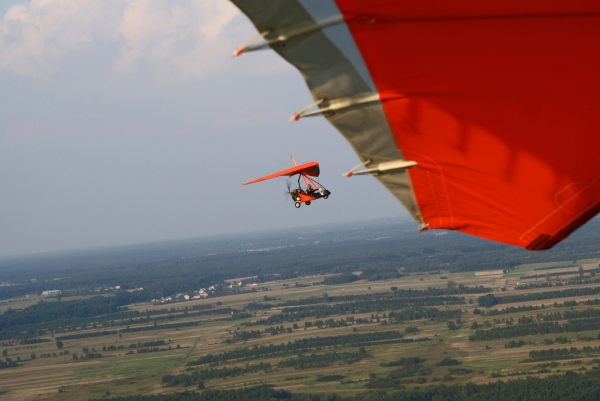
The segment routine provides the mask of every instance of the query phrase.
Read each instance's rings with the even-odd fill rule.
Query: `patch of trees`
[[[453,366],[461,364],[459,363],[461,362],[457,360],[449,357],[447,357],[435,365],[440,366]]]
[[[74,353],[72,357],[74,361],[75,360],[94,359],[102,358],[102,354],[94,352],[86,352],[88,353],[84,353],[81,357]]]
[[[260,338],[261,334],[260,330],[243,331],[239,331],[235,330],[233,334],[233,341],[244,341],[255,338]]]
[[[525,284],[519,285],[515,287],[515,290],[526,290],[540,288],[544,288],[553,287],[553,284],[549,282],[543,282],[539,283],[535,283]],[[538,276],[522,276],[521,279],[536,277]],[[543,274],[542,277],[544,276]]]
[[[497,304],[508,303],[532,301],[557,298],[574,297],[578,296],[595,295],[600,293],[600,287],[595,287],[591,288],[572,288],[564,290],[551,291],[535,293],[501,296],[497,297],[492,294],[488,294],[478,298],[478,302],[479,306],[490,307]]]
[[[461,368],[448,368],[448,371],[450,375],[466,375],[474,372],[475,371],[471,369]]]
[[[560,324],[556,322],[533,323],[514,325],[510,325],[503,327],[495,327],[489,330],[477,329],[469,338],[470,341],[492,340],[493,339],[519,337],[530,335],[541,335],[555,333],[561,333],[600,330],[600,319],[580,319],[578,320],[572,320],[566,323]]]
[[[193,313],[190,313],[186,316],[211,316],[224,314],[226,315],[230,315],[232,311],[233,313],[238,312],[233,309],[229,307],[224,307],[226,308],[215,308]]]
[[[578,278],[583,278],[583,274],[587,273],[592,274],[596,274],[600,273],[600,269],[596,268],[597,269],[591,269],[585,270],[580,267],[579,271],[556,272],[550,274],[554,277],[571,275],[575,274],[579,274],[581,276]],[[549,273],[544,274],[540,274],[524,276],[520,277],[523,279],[538,278],[544,278],[551,273],[547,272]],[[552,267],[554,268],[545,268],[545,270],[558,269],[565,267]],[[541,283],[536,285],[541,287],[544,284],[551,284],[549,283]],[[522,286],[523,287],[535,285],[533,283],[531,284]],[[520,290],[520,286],[515,288]],[[575,267],[571,265],[566,267]],[[537,288],[535,287],[529,287],[532,288]],[[533,270],[538,270],[537,268]]]
[[[214,368],[202,369],[187,369],[192,373],[184,373],[177,375],[164,375],[161,380],[166,386],[176,386],[178,385],[187,386],[208,380],[218,378],[224,379],[224,378],[240,376],[248,373],[252,373],[262,371],[269,371],[271,368],[271,364],[260,362],[259,364],[251,365],[245,365],[245,367],[240,367],[236,366],[227,368],[225,367],[218,369]]]
[[[581,310],[568,310],[562,313],[562,318],[565,319],[576,319],[581,318],[600,317],[600,309],[596,309],[588,308],[589,309]]]
[[[131,332],[150,331],[155,330],[170,329],[183,327],[198,326],[200,322],[194,321],[189,321],[187,322],[176,323],[162,324],[156,324],[152,326],[133,327],[133,328],[129,327],[122,329],[118,330],[118,332]]]
[[[402,276],[394,266],[388,266],[390,267],[378,268],[362,268],[361,273],[360,279],[366,279],[369,281],[378,281],[398,278]]]
[[[526,344],[526,342],[522,340],[517,341],[513,340],[511,340],[511,341],[506,344],[505,343],[505,348],[509,348],[507,349],[513,348],[517,348],[522,346]]]
[[[260,320],[254,324],[274,324],[282,322],[292,322],[304,319],[310,317],[322,318],[333,315],[357,314],[361,313],[380,312],[388,310],[392,310],[388,316],[391,319],[400,322],[423,319],[440,320],[445,320],[461,316],[462,312],[459,310],[440,310],[436,308],[431,308],[420,305],[453,304],[457,303],[461,304],[465,303],[464,299],[457,299],[452,297],[449,299],[432,299],[427,301],[411,302],[407,302],[403,300],[385,300],[366,302],[358,302],[330,305],[319,305],[288,308],[284,308],[280,314],[272,315],[265,320]],[[416,302],[419,306],[413,306]],[[405,310],[395,311],[399,309]]]
[[[425,319],[440,321],[445,321],[449,319],[453,319],[458,318],[462,315],[462,311],[457,309],[451,310],[442,310],[435,308],[411,308],[400,311],[393,311],[388,314],[388,320],[402,323],[406,321]]]
[[[103,331],[97,331],[81,333],[72,334],[61,336],[57,336],[56,339],[64,341],[68,340],[77,339],[89,338],[98,337],[117,334],[117,330],[107,330]]]
[[[38,344],[39,343],[50,342],[50,340],[49,339],[31,338],[26,338],[24,339],[19,341],[19,344],[22,345]]]
[[[333,319],[328,319],[324,321],[322,320],[316,320],[313,322],[305,322],[304,325],[305,328],[313,327],[314,326],[320,329],[325,327],[330,328],[342,327],[346,327],[350,324],[354,323],[359,324],[359,323],[355,321],[354,317],[349,317],[348,320],[344,319],[335,320]],[[369,322],[372,323],[372,321]]]
[[[395,361],[385,362],[380,363],[381,368],[382,367],[391,367],[402,366],[406,367],[420,364],[426,361],[425,360],[425,359],[417,357],[404,357],[400,359]]]
[[[591,346],[585,346],[581,348],[574,347],[566,348],[559,349],[533,350],[529,352],[530,361],[537,361],[559,359],[565,359],[565,357],[579,356],[583,355],[587,356],[600,354],[600,346],[593,347]]]
[[[423,316],[415,319],[428,318],[433,314],[440,316],[439,310],[434,308],[427,308],[425,306],[466,304],[464,298],[450,297],[439,297],[437,298],[431,298],[407,300],[397,299],[387,299],[375,300],[364,302],[353,302],[331,305],[324,305],[304,306],[282,309],[281,314],[287,317],[287,321],[293,321],[311,317],[322,318],[326,316],[378,312],[382,312],[388,310],[397,310],[412,307],[407,313],[410,314]],[[395,313],[405,314],[405,311]],[[416,320],[414,319],[401,319],[404,320]]]
[[[406,380],[406,378],[417,376],[425,376],[430,375],[433,371],[430,367],[426,367],[421,364],[426,360],[416,357],[411,357],[407,358],[401,358],[400,360],[381,364],[381,366],[393,366],[399,368],[393,370],[385,377],[378,377],[374,374],[371,373],[369,381],[365,386],[367,388],[400,388],[401,383],[414,382],[411,380]]]
[[[402,323],[406,321],[425,319],[440,321],[451,319],[459,318],[462,314],[461,310],[456,309],[452,310],[440,310],[436,308],[430,308],[416,307],[398,311],[392,311],[387,316],[390,322]],[[292,312],[276,314],[270,316],[266,319],[260,319],[253,322],[243,323],[248,326],[279,324],[285,322],[295,322],[308,317],[317,315],[317,312],[307,308],[307,311],[301,312]],[[333,327],[337,327],[347,325],[352,323],[357,324],[366,324],[373,323],[374,315],[372,319],[360,318],[356,319],[352,316],[344,322],[340,320],[334,322],[333,319],[326,320]],[[346,309],[345,307],[335,308],[333,307],[329,309],[323,308],[318,311],[318,317],[325,317],[320,314],[330,315],[337,314],[335,310],[343,310],[338,314],[354,313],[354,310]],[[306,326],[316,325],[317,321]],[[382,311],[377,308],[378,312]]]
[[[21,366],[18,364],[10,358],[8,356],[6,359],[5,357],[5,361],[1,361],[0,359],[0,369],[7,369],[16,367]]]
[[[490,310],[486,312],[484,311],[480,311],[480,314],[487,316],[495,316],[504,314],[508,314],[525,312],[538,310],[542,308],[538,306],[518,306],[516,307],[508,307],[500,310],[494,309]]]
[[[275,326],[269,327],[265,329],[265,333],[270,333],[270,335],[276,335],[284,333],[292,333],[292,327],[290,327],[286,328],[282,325],[278,326]],[[297,324],[296,327],[298,327]]]
[[[356,281],[360,279],[357,275],[353,274],[344,274],[336,276],[332,276],[324,278],[323,283],[324,285],[328,285],[343,284],[350,283]]]
[[[371,377],[365,385],[366,388],[375,389],[379,389],[394,388],[398,387],[400,390],[399,384],[399,380],[388,376],[389,377]]]
[[[285,307],[309,305],[327,303],[342,303],[362,301],[376,301],[394,299],[412,299],[406,302],[415,302],[414,298],[420,299],[427,298],[430,300],[443,296],[466,294],[474,294],[492,292],[491,288],[480,286],[469,287],[462,284],[453,288],[441,288],[429,287],[424,290],[402,289],[397,289],[391,292],[382,292],[362,294],[331,296],[325,293],[320,297],[303,298],[296,300],[288,300],[276,306]],[[452,301],[457,299],[455,297],[443,298],[443,301]],[[462,297],[458,300],[465,300]]]
[[[497,298],[492,294],[488,294],[478,298],[478,305],[481,307],[485,307],[490,308],[494,306],[498,303]]]
[[[42,301],[19,312],[10,309],[0,316],[0,324],[4,324],[5,328],[0,331],[0,338],[5,339],[21,338],[27,340],[33,333],[48,330],[54,331],[75,330],[78,326],[83,330],[89,327],[96,328],[97,316],[102,316],[104,326],[115,324],[116,319],[118,324],[123,324],[126,319],[130,324],[143,322],[147,321],[150,315],[165,312],[161,311],[146,312],[147,318],[135,319],[132,318],[141,314],[137,311],[128,311],[122,304],[131,300],[130,296],[120,295],[118,297],[112,296],[103,297],[99,296],[85,300],[49,302]],[[117,310],[114,312],[96,314],[107,310]],[[159,319],[166,319],[166,317],[160,317]],[[47,311],[50,315],[44,315]]]
[[[251,302],[246,305],[244,309],[247,311],[251,312],[252,311],[256,311],[266,309],[271,309],[272,305],[267,303],[267,304],[260,303],[256,302]]]
[[[124,345],[114,346],[116,345],[112,345],[108,346],[104,346],[103,345],[102,350],[106,352],[107,351],[115,351],[125,349],[125,347]]]
[[[504,374],[495,372],[491,374],[492,379],[493,378],[507,377],[522,376],[527,376],[540,374],[549,373],[551,372],[551,370],[544,368],[536,370],[531,370],[512,372]]]
[[[138,348],[136,349],[136,353],[148,353],[166,351],[173,350],[173,348],[170,346],[167,348],[152,347],[146,348]],[[175,349],[180,349],[181,347],[182,346],[178,345],[177,346]]]
[[[261,358],[267,355],[283,355],[291,353],[295,353],[302,350],[320,347],[347,346],[364,346],[380,342],[383,340],[398,340],[403,338],[403,334],[397,331],[383,331],[381,332],[376,332],[360,334],[356,333],[336,336],[308,338],[296,340],[285,344],[276,345],[272,344],[266,345],[257,345],[251,348],[242,348],[215,355],[211,354],[199,357],[196,361],[187,362],[187,366],[199,365],[238,359],[245,358]]]
[[[362,346],[358,352],[330,352],[322,354],[298,355],[296,358],[291,358],[279,361],[276,366],[280,368],[292,367],[297,370],[326,367],[330,366],[337,362],[341,362],[345,364],[352,364],[366,358],[368,355]]]
[[[97,296],[88,299],[71,301],[47,302],[41,301],[24,309],[18,313],[14,310],[10,309],[0,316],[0,331],[8,330],[14,327],[35,324],[42,322],[53,322],[53,324],[60,324],[62,320],[87,318],[118,311],[119,307],[130,303],[128,297],[120,296],[109,297]]]
[[[128,348],[133,348],[152,347],[165,345],[165,341],[163,340],[156,340],[154,341],[150,341],[142,343],[141,342],[129,344]]]
[[[233,311],[235,312],[229,317],[222,320],[226,320],[232,321],[236,320],[240,320],[252,317],[253,315],[249,313],[245,312],[237,312]]]
[[[568,264],[562,264],[557,266],[553,266],[543,267],[534,268],[533,271],[541,271],[552,270],[568,268],[572,267],[576,267],[579,265],[575,265],[571,263],[566,263]]]

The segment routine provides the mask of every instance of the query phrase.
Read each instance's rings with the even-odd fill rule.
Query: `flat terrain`
[[[165,393],[198,388],[198,374],[207,388],[231,388],[266,383],[295,392],[334,392],[340,395],[365,391],[367,385],[373,388],[413,388],[436,382],[487,382],[525,374],[544,376],[557,371],[589,369],[597,364],[600,352],[543,360],[531,360],[530,351],[565,348],[600,347],[597,329],[566,329],[563,333],[507,335],[509,328],[553,321],[560,325],[571,321],[564,314],[600,309],[600,291],[593,292],[600,284],[588,274],[580,281],[561,276],[542,286],[544,279],[538,279],[538,288],[518,289],[516,282],[536,268],[570,266],[570,262],[523,265],[508,273],[498,270],[461,273],[412,273],[400,278],[376,281],[361,280],[335,285],[318,284],[327,276],[311,276],[261,283],[254,288],[245,287],[239,294],[163,304],[140,303],[127,306],[136,318],[109,319],[99,316],[94,323],[34,333],[30,337],[42,342],[26,344],[5,340],[0,348],[20,366],[0,370],[0,394],[3,400],[84,400],[106,396]],[[300,344],[295,341],[329,337],[329,341],[263,353],[258,356],[234,355],[230,352],[263,345]],[[18,309],[39,302],[40,296],[2,301],[0,307]],[[469,339],[478,329],[486,333],[503,329],[503,337],[486,340]],[[480,297],[491,293],[499,302],[490,308],[479,306]],[[510,296],[529,296],[551,292],[555,298],[526,299],[512,302]],[[589,293],[565,296],[554,291],[589,289]],[[578,261],[586,269],[598,268],[598,260]],[[464,287],[484,286],[489,290],[469,293]],[[401,358],[419,358],[415,368],[407,365]],[[446,358],[457,360],[457,365],[439,365]],[[537,309],[504,311],[524,305]],[[208,355],[218,357],[212,362],[200,359]],[[598,318],[591,313],[585,318],[594,323]],[[433,294],[431,288],[444,289],[445,293]],[[230,371],[216,378],[215,370]],[[334,305],[347,305],[347,310],[335,309]],[[356,337],[350,341],[342,340],[344,335]],[[56,339],[62,339],[62,348],[57,348]],[[168,375],[182,378],[170,380]],[[564,301],[576,301],[565,306]],[[417,313],[429,313],[427,318]],[[306,363],[296,363],[301,357]]]

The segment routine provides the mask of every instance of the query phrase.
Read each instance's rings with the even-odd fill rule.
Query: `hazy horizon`
[[[177,238],[143,242],[129,243],[115,245],[95,246],[76,248],[69,248],[38,252],[16,254],[0,255],[0,261],[25,257],[38,257],[62,255],[67,255],[73,253],[82,253],[98,251],[112,251],[156,245],[164,245],[191,242],[197,242],[215,240],[235,239],[237,236],[240,239],[255,235],[265,235],[274,234],[279,232],[289,234],[294,230],[299,229],[311,231],[321,231],[330,228],[334,230],[340,229],[344,226],[356,227],[361,225],[390,224],[392,221],[398,224],[405,224],[409,227],[413,227],[415,235],[419,233],[418,224],[409,215],[404,216],[397,216],[377,218],[365,220],[358,220],[337,222],[325,225],[301,225],[290,227],[284,227],[260,230],[253,230],[214,234],[209,234],[201,236]],[[456,233],[459,235],[465,235],[467,234]],[[305,233],[308,231],[303,231],[300,233]]]

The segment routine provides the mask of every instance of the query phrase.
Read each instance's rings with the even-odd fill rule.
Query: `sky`
[[[345,178],[340,175],[358,163],[358,158],[340,134],[322,117],[304,119],[291,125],[286,122],[293,113],[313,101],[299,72],[270,50],[246,54],[231,60],[232,50],[257,33],[247,18],[227,0],[102,0],[33,0],[29,1],[0,1],[0,256],[137,243],[361,220],[408,215],[394,197],[372,177]],[[322,173],[319,181],[333,193],[330,198],[296,210],[285,192],[285,180],[278,179],[244,187],[241,183],[291,166],[290,154],[300,162],[319,161]]]

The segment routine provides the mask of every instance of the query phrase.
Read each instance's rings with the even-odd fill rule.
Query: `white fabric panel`
[[[359,74],[363,80],[369,87],[372,92],[376,92],[376,89],[367,67],[346,24],[342,23],[324,28],[322,31],[328,38],[342,53],[348,60]],[[336,16],[340,16],[341,13],[334,0],[298,0],[317,23],[323,21],[329,20]]]

